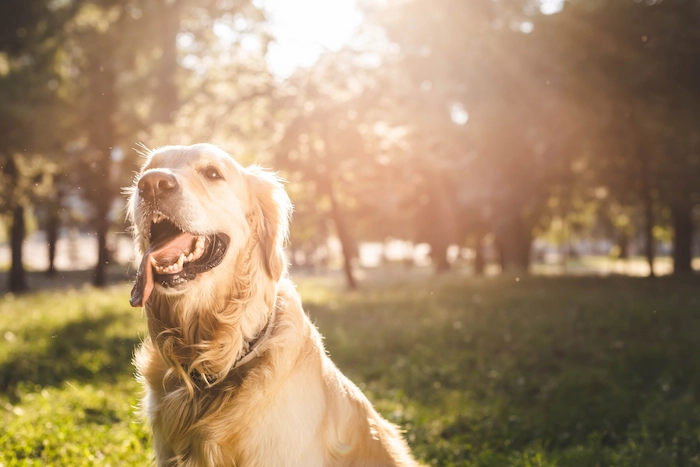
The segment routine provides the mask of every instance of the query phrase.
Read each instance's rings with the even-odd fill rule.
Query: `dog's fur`
[[[167,147],[149,152],[140,176],[151,170],[163,170],[175,176],[183,192],[174,199],[162,199],[158,210],[178,222],[183,229],[198,235],[224,232],[232,239],[222,264],[174,290],[157,285],[145,305],[149,334],[134,357],[138,375],[146,390],[141,406],[152,430],[157,465],[190,467],[375,466],[417,466],[396,427],[380,417],[359,389],[338,370],[326,354],[320,334],[304,312],[297,291],[287,277],[283,246],[287,234],[291,203],[277,177],[257,167],[244,168],[222,150],[207,144],[182,147]],[[260,346],[262,356],[242,380],[229,377],[229,370],[244,353],[247,343],[255,340],[269,321],[273,307],[277,307],[269,338]],[[149,217],[135,186],[128,205],[137,251],[142,255],[148,246]],[[208,180],[201,171],[214,166],[224,179]],[[184,368],[201,372],[205,381],[194,381]]]

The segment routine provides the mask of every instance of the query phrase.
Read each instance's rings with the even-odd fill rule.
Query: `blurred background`
[[[60,271],[91,270],[88,279],[98,286],[123,276],[133,256],[125,222],[122,188],[130,185],[147,149],[162,145],[212,142],[245,163],[258,163],[282,173],[295,206],[289,255],[295,274],[343,274],[350,289],[369,272],[390,268],[398,274],[432,274],[451,270],[477,275],[510,271],[549,274],[688,274],[699,268],[700,234],[700,3],[696,0],[253,0],[4,0],[0,6],[0,265],[4,289],[14,292],[42,286]]]
[[[168,144],[215,143],[245,165],[256,163],[280,172],[295,206],[288,254],[293,278],[335,364],[362,389],[380,413],[402,429],[417,458],[430,465],[451,467],[700,467],[700,257],[700,0],[1,0],[0,17],[0,466],[147,465],[152,452],[148,431],[134,413],[140,391],[130,359],[147,332],[145,314],[127,305],[134,258],[124,214],[123,188],[131,185],[148,149]]]

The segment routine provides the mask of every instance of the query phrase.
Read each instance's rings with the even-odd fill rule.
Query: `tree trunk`
[[[655,277],[654,266],[654,259],[655,255],[654,246],[653,229],[655,222],[653,208],[653,200],[651,190],[651,176],[649,172],[649,164],[646,153],[642,153],[641,156],[641,195],[644,211],[644,223],[643,227],[644,237],[646,241],[645,246],[645,256],[648,263],[650,272],[648,277],[652,278]]]
[[[109,260],[109,252],[107,246],[107,236],[109,225],[107,218],[107,212],[98,214],[97,223],[98,258],[93,277],[93,284],[97,287],[102,287],[106,285],[106,271]]]
[[[623,260],[627,260],[629,257],[629,236],[628,231],[623,228],[620,232],[618,236],[618,243],[619,251],[617,259]]]
[[[431,250],[430,251],[430,256],[432,261],[435,266],[435,274],[441,274],[450,271],[450,264],[447,258],[447,250],[449,247],[449,243],[439,242],[441,243],[430,243]]]
[[[322,183],[323,191],[326,191],[330,199],[331,209],[331,217],[335,225],[337,234],[340,242],[343,256],[343,268],[345,275],[348,289],[353,290],[357,290],[358,286],[352,270],[352,251],[353,251],[351,239],[346,227],[343,216],[334,191],[333,185],[331,180],[324,180]]]
[[[11,252],[11,266],[8,285],[9,291],[14,293],[26,291],[28,288],[26,278],[26,274],[22,260],[23,252],[23,244],[25,237],[25,210],[23,206],[18,205],[13,210],[13,220],[10,234]]]
[[[502,241],[499,235],[496,235],[494,242],[494,247],[496,251],[498,260],[498,264],[501,270],[501,273],[506,270],[506,263],[507,263]]]
[[[158,88],[155,94],[154,113],[154,121],[164,123],[170,123],[173,119],[173,113],[179,109],[180,105],[178,96],[176,79],[179,66],[177,62],[177,37],[180,31],[180,21],[182,5],[182,1],[161,2],[160,36],[162,53],[157,66]]]
[[[447,251],[450,245],[456,237],[457,229],[455,211],[451,205],[450,182],[445,174],[435,169],[431,169],[425,172],[428,178],[428,190],[429,202],[422,222],[427,223],[429,234],[430,256],[435,268],[435,273],[439,274],[449,271],[451,266],[447,258]]]
[[[117,74],[115,70],[114,51],[106,53],[104,57],[100,57],[101,63],[100,72],[95,85],[99,92],[98,103],[100,107],[99,117],[92,128],[90,137],[94,152],[92,176],[90,192],[94,215],[93,221],[96,227],[98,250],[98,260],[93,273],[93,284],[98,287],[106,286],[106,269],[109,253],[107,249],[107,236],[109,225],[108,217],[114,194],[114,188],[110,172],[112,167],[111,154],[117,139],[116,134],[117,130],[114,118],[118,107],[118,97],[116,89]]]
[[[530,264],[530,253],[532,240],[532,236],[520,215],[516,213],[503,225],[500,235],[500,243],[502,254],[502,264],[505,270],[516,272],[527,272]]]
[[[53,277],[56,273],[55,262],[56,250],[60,220],[57,206],[56,206],[49,209],[46,227],[46,231],[48,247],[48,268],[46,273],[49,277]]]
[[[673,221],[674,234],[673,241],[673,275],[683,275],[692,273],[692,243],[693,231],[692,206],[688,203],[679,203],[671,206]]]
[[[485,260],[483,248],[483,238],[481,235],[477,235],[475,245],[474,271],[474,274],[478,276],[483,276],[485,272]]]

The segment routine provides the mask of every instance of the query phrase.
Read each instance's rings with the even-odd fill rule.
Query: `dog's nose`
[[[158,170],[151,170],[140,177],[138,184],[139,196],[151,202],[175,192],[179,186],[175,177],[175,176],[167,172]]]

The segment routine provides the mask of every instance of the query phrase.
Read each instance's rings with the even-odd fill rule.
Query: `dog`
[[[140,409],[150,424],[157,467],[251,467],[418,466],[398,429],[380,416],[359,389],[338,370],[324,350],[322,337],[303,310],[298,292],[288,277],[284,251],[292,205],[278,177],[256,166],[244,168],[227,153],[211,144],[171,146],[150,151],[130,193],[127,209],[137,251],[141,258],[130,300],[132,306],[145,308],[149,332],[133,359],[145,392]]]

